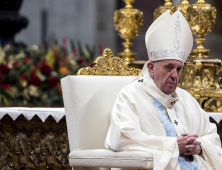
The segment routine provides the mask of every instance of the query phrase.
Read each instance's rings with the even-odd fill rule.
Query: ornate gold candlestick
[[[125,7],[119,10],[115,11],[114,16],[114,24],[115,28],[118,32],[121,38],[125,39],[125,42],[122,43],[124,47],[124,51],[118,54],[123,60],[124,61],[129,64],[132,60],[135,60],[135,57],[137,54],[131,51],[131,47],[133,44],[133,43],[129,41],[131,40],[137,36],[139,31],[140,31],[143,24],[143,13],[140,11],[134,8],[132,5],[135,1],[136,0],[124,0],[124,1],[126,5]]]
[[[202,37],[212,31],[211,30],[215,23],[216,19],[216,9],[209,4],[205,3],[205,1],[203,0],[197,0],[197,2],[193,4],[187,9],[188,13],[188,21],[191,28],[193,34],[196,35],[197,35],[197,39],[195,39],[197,46],[198,47],[193,50],[192,51],[193,56],[191,57],[200,59],[207,58],[211,58],[207,55],[210,51],[210,50],[204,48],[204,43],[206,40],[206,39]]]
[[[164,5],[159,7],[160,8],[155,9],[154,14],[154,20],[156,20],[156,18],[157,18],[163,13],[168,10],[172,15],[172,10],[174,7],[172,3],[172,0],[165,0],[165,4]]]
[[[217,78],[218,73],[222,70],[221,60],[212,58],[207,55],[210,50],[204,48],[204,43],[206,39],[202,37],[207,34],[212,31],[211,30],[215,23],[216,17],[216,9],[209,4],[208,4],[203,0],[198,0],[198,1],[189,7],[188,6],[187,13],[188,21],[191,28],[193,34],[198,36],[195,40],[197,43],[197,48],[193,50],[191,54],[184,65],[182,73],[180,78],[179,85],[182,88],[186,90],[193,96],[196,98],[202,108],[207,111],[222,111],[222,86],[220,83],[221,78]]]
[[[180,11],[188,22],[188,18],[187,9],[191,6],[188,0],[181,0],[181,3],[177,5],[174,7],[172,12],[174,12],[178,10],[180,10]]]

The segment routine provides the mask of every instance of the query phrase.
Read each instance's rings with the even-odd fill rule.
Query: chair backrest
[[[120,90],[126,85],[132,82],[136,78],[133,76],[67,76],[61,80],[62,86],[64,104],[65,108],[66,118],[69,140],[70,148],[71,151],[75,150],[96,149],[103,149],[106,136],[109,126],[109,113],[112,108]]]
[[[103,52],[103,56],[97,58],[94,63],[95,64],[92,68],[88,67],[80,69],[76,74],[80,76],[67,76],[61,80],[64,104],[65,109],[67,126],[69,138],[70,150],[99,149],[103,149],[106,135],[109,127],[109,113],[112,108],[120,90],[126,85],[132,82],[141,70],[133,68],[128,68],[126,64],[118,57],[114,57],[112,51],[109,49],[105,49]],[[89,75],[87,76],[81,76],[83,75]],[[96,75],[98,76],[91,76]]]

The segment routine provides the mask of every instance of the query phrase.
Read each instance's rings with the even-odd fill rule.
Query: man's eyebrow
[[[163,65],[165,66],[174,66],[174,64],[170,63],[166,64]]]
[[[164,64],[164,66],[175,66],[175,64],[171,63],[167,63],[169,64]],[[177,68],[182,68],[184,66],[180,65],[182,66],[178,66]]]

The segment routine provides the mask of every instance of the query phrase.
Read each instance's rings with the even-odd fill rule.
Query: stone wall
[[[24,0],[20,13],[28,17],[30,21],[28,28],[20,33],[16,38],[17,41],[21,40],[22,41],[29,45],[37,44],[38,46],[44,39],[52,45],[55,38],[61,42],[64,37],[70,38],[76,41],[80,41],[85,44],[86,43],[91,44],[89,45],[100,43],[104,45],[104,47],[108,47],[112,49],[116,49],[115,42],[115,31],[113,25],[113,14],[116,8],[116,4],[115,1],[111,0],[102,1],[98,0],[91,0],[87,1],[79,0],[48,0],[50,1],[40,0],[36,1]]]

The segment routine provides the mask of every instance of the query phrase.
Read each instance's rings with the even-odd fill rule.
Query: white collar
[[[170,95],[168,95],[162,92],[156,85],[153,80],[150,80],[150,78],[152,79],[151,77],[149,78],[140,77],[139,80],[134,81],[137,82],[143,89],[149,93],[149,95],[153,97],[158,101],[165,107],[170,108],[172,108],[179,99],[177,95],[176,91],[174,92]]]

